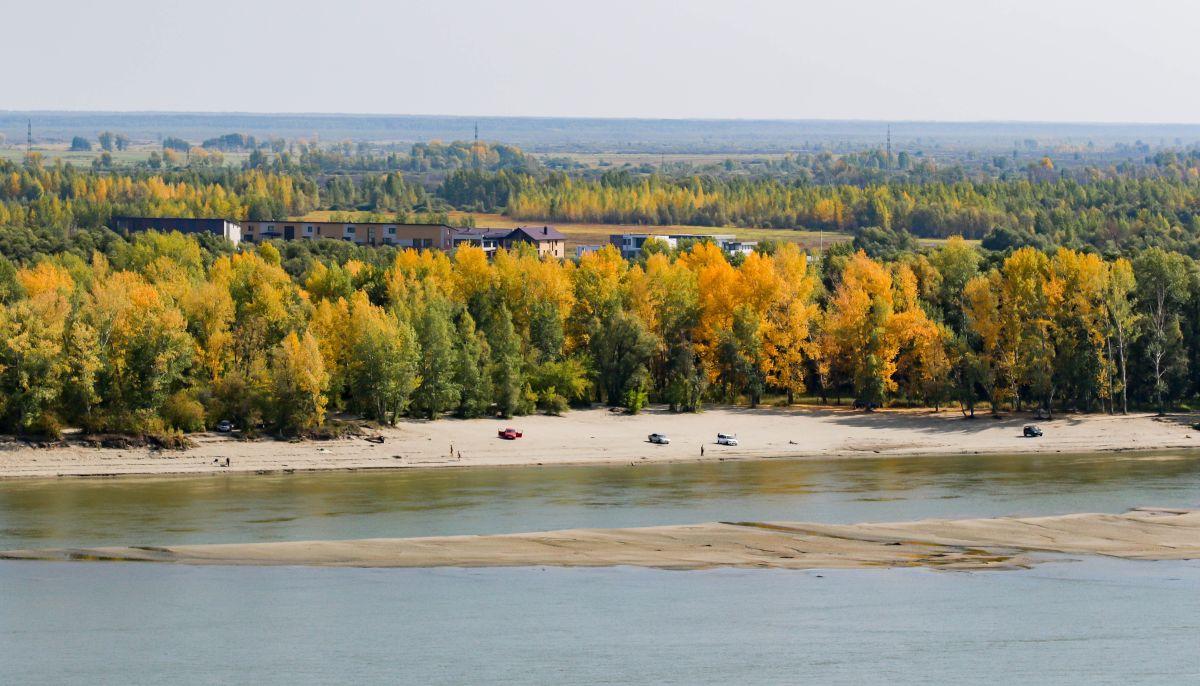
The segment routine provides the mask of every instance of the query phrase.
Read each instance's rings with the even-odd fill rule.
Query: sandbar
[[[1046,558],[1037,553],[1109,556],[1145,560],[1200,559],[1200,511],[1142,508],[1118,515],[1094,513],[1025,518],[1016,517],[836,525],[792,522],[718,522],[688,525],[608,529],[577,529],[517,534],[412,538],[28,550],[0,552],[0,559],[150,562],[195,565],[295,565],[341,567],[484,567],[549,566],[567,567],[628,566],[682,570],[722,567],[800,569],[835,569],[885,567],[923,567],[944,570],[973,571],[1024,568]]]

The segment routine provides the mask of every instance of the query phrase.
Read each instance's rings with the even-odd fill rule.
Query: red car
[[[508,440],[514,440],[523,436],[523,433],[513,428],[507,428],[497,431],[500,438]]]

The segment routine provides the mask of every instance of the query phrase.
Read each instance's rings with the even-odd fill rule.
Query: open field
[[[966,420],[957,412],[895,409],[866,413],[843,408],[776,408],[714,407],[698,414],[674,414],[659,406],[634,416],[602,409],[575,410],[560,418],[541,415],[502,420],[478,419],[407,420],[378,432],[382,444],[355,438],[317,442],[247,441],[216,433],[192,435],[197,446],[186,451],[162,451],[145,448],[94,448],[75,441],[53,448],[36,448],[12,439],[0,443],[0,478],[268,472],[417,468],[504,467],[580,464],[639,464],[786,458],[827,458],[955,454],[1082,453],[1200,448],[1200,433],[1190,428],[1196,417],[1183,415],[1161,418],[1150,415],[1065,415],[1041,424],[1046,436],[1036,439],[1021,437],[1028,415]],[[509,426],[524,431],[524,438],[501,441],[496,431]],[[717,431],[738,435],[739,446],[715,445]],[[648,444],[647,434],[664,432],[672,439],[669,445]]]
[[[584,166],[598,168],[619,168],[627,164],[633,166],[649,165],[656,166],[682,163],[698,166],[704,166],[723,163],[727,160],[741,161],[770,160],[781,160],[790,153],[691,153],[682,152],[657,154],[653,153],[607,152],[565,152],[554,154],[538,154],[539,159],[567,159]]]
[[[807,252],[819,252],[823,247],[853,240],[849,233],[795,229],[721,227],[682,225],[657,226],[653,225],[549,222],[567,236],[568,254],[572,255],[576,246],[608,244],[610,235],[624,233],[643,233],[659,235],[682,233],[707,235],[732,234],[741,240],[758,241],[772,240],[797,244]],[[543,224],[533,220],[519,220],[497,213],[478,213],[450,211],[452,223],[473,216],[476,227],[501,229]],[[351,221],[369,221],[373,213],[324,210],[317,210],[292,219],[296,221],[332,221],[335,216],[349,216]],[[935,246],[945,243],[944,239],[918,239],[922,246]],[[979,244],[978,240],[970,240],[969,244]]]
[[[46,161],[61,160],[79,166],[88,166],[104,152],[96,141],[92,139],[93,149],[89,151],[71,151],[69,144],[36,144],[31,151],[41,154]],[[115,150],[110,153],[116,166],[128,165],[147,161],[152,151],[162,152],[161,146],[154,144],[135,144],[122,151]],[[22,161],[26,154],[25,146],[14,145],[10,144],[6,147],[0,147],[0,159],[18,162]],[[221,152],[225,165],[239,165],[250,155],[245,152]],[[181,159],[186,159],[186,154],[180,153]]]
[[[32,151],[41,155],[45,161],[61,160],[79,166],[88,166],[104,152],[93,140],[93,147],[92,151],[71,151],[68,144],[56,145],[35,145]],[[147,161],[151,150],[162,150],[158,147],[138,146],[121,151],[113,150],[111,154],[115,164],[124,165]],[[24,146],[0,147],[0,159],[19,162],[25,158],[26,152]]]
[[[679,233],[700,234],[733,234],[743,240],[773,240],[797,243],[806,250],[817,250],[822,246],[851,240],[852,236],[844,233],[783,229],[755,229],[731,227],[715,227],[682,225],[654,226],[626,224],[612,224],[552,222],[553,226],[568,236],[568,248],[580,245],[600,245],[609,243],[609,235],[623,233],[645,233],[658,235]],[[480,227],[511,228],[524,225],[539,225],[534,221],[519,221],[503,215],[474,213],[476,225]],[[470,213],[453,212],[452,218],[463,216]]]

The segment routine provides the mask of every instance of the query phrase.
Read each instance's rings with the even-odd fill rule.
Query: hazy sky
[[[1035,0],[778,0],[590,0],[421,0],[197,0],[9,1],[0,8],[8,67],[0,91],[0,109],[66,109],[658,117],[1200,122],[1200,62],[1194,51],[1200,4],[1179,0]]]

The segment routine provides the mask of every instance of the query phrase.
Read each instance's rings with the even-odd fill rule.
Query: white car
[[[738,440],[735,434],[717,433],[717,444],[721,445],[734,446],[738,446]]]
[[[670,443],[669,437],[664,434],[658,433],[653,433],[648,436],[648,441],[655,444],[660,444],[665,445]]]

